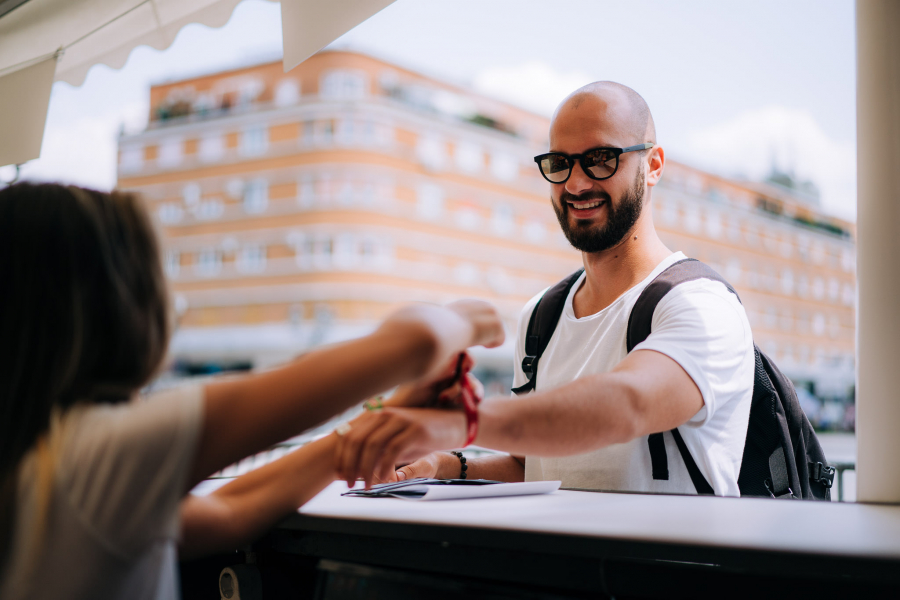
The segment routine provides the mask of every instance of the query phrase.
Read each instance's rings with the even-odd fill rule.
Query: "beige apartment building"
[[[172,346],[177,368],[192,372],[231,366],[263,366],[287,359],[313,347],[370,331],[392,306],[411,301],[445,302],[462,297],[481,297],[498,305],[512,333],[521,308],[531,296],[580,266],[580,258],[561,234],[548,199],[548,185],[541,177],[531,157],[546,150],[547,118],[357,52],[331,51],[316,55],[286,75],[279,61],[155,86],[151,90],[151,120],[145,132],[120,138],[119,187],[141,192],[164,234],[165,267],[175,292],[179,324]],[[654,218],[666,244],[709,263],[733,283],[747,308],[757,342],[796,380],[814,387],[818,395],[845,398],[852,394],[854,359],[855,247],[851,225],[821,213],[813,199],[774,185],[731,181],[670,161],[661,185],[654,192]],[[489,378],[502,382],[512,372],[512,339],[502,349],[480,353]]]

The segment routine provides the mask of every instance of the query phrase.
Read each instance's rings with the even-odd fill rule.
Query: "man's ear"
[[[665,160],[663,147],[655,146],[649,150],[647,159],[648,163],[647,166],[646,183],[648,187],[655,186],[659,181],[663,173]]]

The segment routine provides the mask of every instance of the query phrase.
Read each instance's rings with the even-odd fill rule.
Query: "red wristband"
[[[466,419],[467,438],[464,447],[468,446],[475,440],[478,430],[478,407],[479,399],[472,389],[468,379],[464,375],[461,383],[462,389],[461,393]]]

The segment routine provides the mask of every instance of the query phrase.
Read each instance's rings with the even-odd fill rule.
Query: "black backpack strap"
[[[539,359],[547,347],[564,309],[565,302],[572,287],[584,271],[583,267],[548,289],[536,305],[531,314],[525,340],[525,357],[522,363],[522,369],[529,380],[523,385],[511,390],[516,394],[523,394],[534,390],[536,385],[536,376]]]
[[[626,346],[629,353],[650,335],[652,318],[657,305],[669,291],[680,284],[697,279],[708,279],[720,282],[740,300],[738,294],[730,284],[709,266],[695,259],[686,258],[671,265],[658,275],[640,294],[630,314],[626,338]],[[653,479],[668,480],[668,465],[663,432],[648,435],[648,443],[651,459]],[[701,473],[677,429],[673,429],[672,434],[683,458],[698,494],[713,494],[712,488]]]
[[[705,495],[714,495],[714,491],[703,475],[693,458],[677,428],[670,431],[671,432],[681,455],[683,458],[692,481],[698,494]],[[661,436],[663,434],[653,434]]]

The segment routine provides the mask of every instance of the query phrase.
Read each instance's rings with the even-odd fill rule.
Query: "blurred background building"
[[[548,200],[548,184],[541,178],[531,157],[546,150],[549,121],[544,117],[363,54],[333,50],[320,53],[285,75],[279,61],[155,86],[151,90],[151,119],[145,132],[119,138],[118,187],[142,193],[163,232],[166,269],[175,291],[179,324],[172,346],[174,374],[193,374],[260,367],[282,362],[312,347],[368,333],[393,306],[410,301],[446,302],[461,297],[481,297],[497,304],[511,333],[522,307],[530,297],[580,266],[580,258],[561,234]],[[666,245],[709,263],[734,285],[746,306],[756,341],[798,385],[807,415],[821,427],[850,428],[853,420],[855,267],[854,225],[823,213],[814,187],[775,170],[767,183],[734,181],[669,161],[661,184],[653,192],[654,220]],[[491,392],[506,393],[512,377],[513,339],[500,349],[480,353],[480,374]]]

